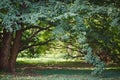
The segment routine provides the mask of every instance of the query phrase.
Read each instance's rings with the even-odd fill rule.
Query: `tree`
[[[86,19],[86,23],[89,28],[88,29],[87,36],[88,42],[92,47],[95,50],[93,51],[97,51],[97,54],[102,55],[102,53],[103,53],[107,56],[111,58],[113,61],[114,62],[119,63],[120,60],[119,55],[120,54],[119,47],[120,47],[119,44],[119,33],[120,35],[119,30],[120,29],[119,26],[120,26],[119,21],[119,5],[120,1],[118,0],[115,1],[111,0],[103,0],[99,2],[99,1],[94,0],[91,2],[89,2],[96,6],[96,10],[97,9],[100,11],[98,12],[95,11],[95,12],[90,18]],[[108,58],[106,56],[106,59],[105,60]],[[100,8],[97,8],[98,7]]]
[[[24,1],[16,0],[12,1],[8,0],[3,0],[5,1],[1,1],[0,6],[0,10],[1,26],[1,40],[0,59],[0,69],[2,70],[4,69],[14,73],[15,71],[15,65],[17,56],[19,52],[28,48],[32,48],[30,47],[40,45],[46,44],[52,40],[47,40],[44,42],[37,42],[39,43],[29,45],[28,43],[24,44],[23,45],[21,40],[23,40],[22,37],[25,31],[32,28],[33,29],[35,28],[37,31],[34,32],[31,36],[26,39],[30,39],[29,40],[32,38],[37,34],[42,31],[50,29],[50,27],[53,25],[48,25],[47,22],[45,22],[46,26],[44,27],[43,25],[42,27],[39,25],[41,20],[44,18],[46,16],[42,13],[45,13],[46,10],[44,10],[41,14],[41,10],[44,8],[46,8],[46,5],[43,6],[36,6],[40,4],[41,5],[41,2],[37,1]],[[46,3],[43,0],[42,4]],[[38,19],[39,18],[41,18],[43,18],[41,19],[39,19],[39,22]],[[42,9],[39,8],[43,7],[42,8]],[[39,11],[37,10],[40,9]]]
[[[98,55],[94,54],[94,42],[92,45],[90,41],[94,40],[95,37],[97,37],[96,32],[94,36],[89,36],[89,33],[96,28],[99,28],[98,24],[90,25],[92,24],[88,21],[89,19],[93,22],[97,20],[98,21],[94,23],[98,23],[101,21],[98,19],[96,19],[96,16],[102,17],[102,18],[107,16],[107,18],[104,18],[111,21],[107,23],[118,28],[119,30],[119,23],[118,25],[119,17],[119,7],[117,3],[119,0],[117,1],[107,0],[102,0],[103,4],[99,3],[95,0],[91,1],[91,0],[44,0],[24,0],[26,1],[20,0],[3,0],[5,1],[0,1],[0,18],[1,26],[2,28],[0,29],[2,40],[1,38],[1,43],[2,45],[0,51],[0,55],[3,57],[0,57],[0,66],[1,70],[9,68],[10,72],[15,72],[15,64],[18,53],[22,50],[33,47],[34,46],[42,45],[47,43],[52,40],[50,39],[45,40],[45,42],[33,43],[25,43],[26,42],[23,37],[24,36],[23,33],[27,30],[33,29],[32,30],[33,34],[32,35],[32,36],[27,38],[28,41],[31,41],[31,38],[32,38],[41,31],[52,29],[53,31],[53,38],[55,38],[64,41],[68,40],[72,37],[76,39],[76,40],[80,45],[79,49],[80,47],[81,52],[86,54],[84,58],[88,61],[87,62],[91,63],[96,67],[94,72],[92,73],[95,74],[99,74],[103,71],[105,64],[100,58]],[[105,25],[107,25],[103,23],[102,23],[99,24]],[[24,44],[23,45],[21,40],[23,40]],[[35,32],[33,30],[37,28],[37,32],[36,29]],[[97,34],[100,33],[98,30]],[[88,40],[92,38],[91,37],[94,39],[90,40]],[[101,36],[101,38],[103,37],[105,36]]]

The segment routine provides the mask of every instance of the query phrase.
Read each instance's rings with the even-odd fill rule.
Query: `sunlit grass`
[[[42,55],[38,58],[17,58],[17,60],[24,60],[31,59],[33,61],[37,61],[35,60],[39,61],[39,60],[43,62],[44,62],[48,61],[46,62],[51,61],[77,61],[78,59],[73,59],[69,58],[67,59],[65,58],[66,54],[61,54],[63,53],[59,54],[50,54]],[[79,58],[79,61],[83,61],[81,60]]]
[[[39,67],[54,68],[52,67],[56,68],[54,67],[59,68],[57,67],[61,68],[65,68],[69,69],[67,68],[74,69],[80,69],[78,68],[83,69],[81,68],[85,69],[89,69],[93,66],[89,65],[91,66],[87,66],[90,64],[84,63],[86,64],[81,64],[85,62],[81,61],[77,61],[69,60],[62,60],[58,61],[60,60],[57,61],[56,59],[52,60],[49,59],[51,58],[48,58],[44,61],[43,61],[39,58],[33,59],[35,58],[29,59],[31,58],[18,58],[17,63],[17,67],[24,66],[28,66],[28,67],[32,65],[32,66],[36,67],[34,66]]]
[[[47,55],[45,55],[38,58],[17,58],[17,65],[23,65],[21,64],[25,65],[23,64],[32,65],[36,65],[40,66],[38,65],[43,66],[66,66],[66,65],[71,67],[72,66],[79,66],[79,63],[84,62],[84,60],[70,59],[66,59],[62,56],[65,56],[61,54],[55,54],[57,55],[53,54],[50,55],[51,54],[49,54]]]
[[[64,56],[64,54],[46,54],[48,55],[44,55],[38,58],[17,58],[17,65],[19,66],[20,64],[20,66],[25,64],[28,65],[43,66],[51,66],[56,67],[54,66],[59,67],[57,66],[64,67],[68,67],[73,68],[71,67],[75,68],[74,67],[78,69],[80,68],[80,69],[84,68],[82,69],[93,69],[93,67],[89,64],[86,63],[85,60],[81,59],[73,59],[69,58],[71,59],[66,59],[62,56]],[[120,69],[120,66],[113,66],[109,65],[105,67],[107,68],[105,69],[109,69],[107,70],[112,69]]]
[[[63,61],[84,61],[79,59],[66,59],[64,58],[65,54],[47,54],[47,55],[44,55],[38,58],[17,58],[17,61],[26,61],[26,62],[28,61],[31,60],[32,62],[36,62],[37,63],[37,62],[50,62],[50,61],[63,62]],[[36,62],[36,61],[38,61]]]

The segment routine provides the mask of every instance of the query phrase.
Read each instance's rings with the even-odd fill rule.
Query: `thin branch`
[[[36,35],[42,31],[47,30],[51,30],[49,29],[53,26],[49,26],[45,28],[38,28],[39,30],[33,33],[30,37],[26,38],[26,40],[22,43],[29,44],[27,43],[31,42],[32,38],[36,36]],[[27,27],[27,29],[28,29],[28,28]],[[29,29],[30,29],[30,28],[29,27]]]
[[[51,27],[53,26],[44,27],[40,26],[30,26],[25,28],[21,29],[24,31],[25,31],[29,29],[35,28],[40,30],[43,31],[41,30],[46,30],[50,28]]]
[[[49,30],[50,26],[49,27],[43,28],[40,29],[32,34],[27,40],[30,40],[34,37],[40,32],[44,30]]]
[[[27,50],[25,49],[31,48],[35,46],[39,46],[47,44],[51,41],[55,39],[50,39],[44,42],[40,42],[36,44],[32,44],[32,45],[21,48],[20,51]]]
[[[29,41],[38,34],[41,30],[40,28],[39,30],[35,32],[27,39],[25,40],[29,40]]]
[[[24,28],[21,30],[25,31],[29,29],[35,28],[38,29],[42,29],[42,27],[38,26],[31,26]]]

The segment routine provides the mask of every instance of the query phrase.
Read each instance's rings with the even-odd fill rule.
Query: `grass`
[[[117,66],[109,65],[108,67],[103,73],[101,76],[94,76],[90,74],[93,68],[93,66],[84,62],[83,60],[67,59],[68,60],[61,58],[63,57],[55,56],[49,56],[37,58],[19,58],[17,59],[16,70],[16,74],[11,74],[3,72],[0,72],[0,80],[120,80],[120,68],[118,64]]]
[[[64,56],[66,55],[62,54],[48,54],[43,56],[42,56],[38,58],[18,58],[17,61],[17,67],[22,66],[23,64],[23,67],[25,63],[26,65],[24,66],[30,66],[28,65],[32,66],[30,65],[34,66],[38,66],[38,67],[40,66],[43,67],[41,66],[46,67],[68,67],[73,68],[71,67],[75,68],[79,68],[88,69],[86,68],[90,69],[94,67],[93,66],[87,63],[84,63],[86,62],[82,59],[65,59]],[[110,64],[112,65],[109,65],[108,64],[107,69],[120,69],[120,65]]]
[[[25,69],[23,70],[17,70],[17,74],[16,75],[6,74],[1,75],[1,79],[0,80],[120,80],[120,72],[115,70],[106,70],[102,76],[94,76],[90,75],[91,70],[77,70],[61,69],[47,69],[43,70],[39,69]]]

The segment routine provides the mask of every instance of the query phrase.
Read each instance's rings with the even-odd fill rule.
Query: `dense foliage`
[[[73,42],[70,44],[74,44],[74,39],[79,45],[80,52],[85,54],[85,58],[87,62],[91,63],[96,67],[94,72],[92,73],[95,74],[99,74],[103,71],[105,64],[102,57],[100,56],[103,54],[98,54],[105,52],[105,54],[112,56],[117,56],[117,60],[114,61],[119,61],[120,57],[119,55],[120,53],[119,49],[120,47],[120,40],[119,33],[120,35],[119,29],[120,31],[120,24],[118,23],[120,19],[120,12],[119,5],[120,1],[118,0],[115,1],[111,0],[104,0],[100,1],[94,0],[24,0],[0,0],[0,13],[1,31],[1,33],[4,27],[8,32],[15,32],[18,30],[23,30],[28,29],[29,31],[24,32],[22,39],[25,45],[22,45],[21,50],[27,49],[28,48],[32,48],[29,46],[33,45],[34,46],[38,46],[37,43],[38,41],[45,42],[40,39],[43,35],[48,37],[44,37],[46,38],[50,38],[51,37],[62,41],[66,43],[69,42]],[[33,31],[37,32],[32,28],[36,28],[40,30],[48,30],[48,31],[42,33],[44,33],[44,34],[39,34],[38,33],[39,37],[36,37],[29,41],[30,38],[27,38],[28,41],[27,43],[23,40],[25,39],[26,41],[26,37],[29,37],[30,33],[35,32]],[[45,33],[49,32],[49,29],[53,30],[53,35],[49,35]],[[110,57],[114,59],[116,58],[114,57]],[[29,30],[32,29],[32,31]]]

